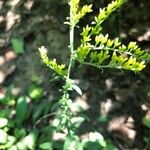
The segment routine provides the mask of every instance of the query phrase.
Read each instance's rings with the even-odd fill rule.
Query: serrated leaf
[[[73,84],[72,87],[79,95],[82,95],[82,91],[81,90],[77,85]]]
[[[16,54],[20,54],[24,52],[24,42],[20,39],[15,38],[13,39],[12,40],[12,44],[13,50],[14,50]]]

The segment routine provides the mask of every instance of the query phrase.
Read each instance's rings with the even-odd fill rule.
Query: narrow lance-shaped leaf
[[[16,121],[17,125],[19,125],[27,118],[28,110],[28,105],[27,101],[25,97],[21,97],[17,100],[16,113]]]
[[[77,85],[73,84],[72,87],[79,95],[82,95],[82,91],[81,90]]]

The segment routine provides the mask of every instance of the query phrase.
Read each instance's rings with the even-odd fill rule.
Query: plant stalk
[[[71,26],[70,29],[70,47],[69,45],[70,49],[70,54],[71,52],[70,56],[70,60],[68,68],[67,79],[67,81],[70,77],[71,68],[74,61],[74,26]]]
[[[65,102],[66,100],[64,108],[68,108],[66,109],[70,110],[70,114],[71,116],[71,111],[69,105],[68,107],[67,101],[69,96],[68,92],[70,89],[71,88],[67,86],[68,84],[69,79],[70,81],[70,75],[71,69],[75,60],[74,57],[74,29],[75,25],[73,24],[71,24],[73,22],[74,22],[72,15],[73,15],[72,12],[72,8],[70,7],[70,28],[69,34],[70,42],[69,49],[70,47],[70,58],[68,67],[67,72],[66,83],[66,87],[68,88],[64,89],[64,92]],[[72,131],[70,127],[70,119],[67,123],[67,128],[68,136],[70,136],[71,138]]]

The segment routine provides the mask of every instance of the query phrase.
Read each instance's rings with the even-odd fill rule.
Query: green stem
[[[67,72],[66,83],[64,87],[67,87],[65,88],[64,89],[64,95],[63,95],[65,98],[64,111],[65,109],[65,108],[70,111],[70,116],[69,118],[73,117],[72,116],[72,114],[70,108],[67,103],[68,99],[69,99],[69,95],[68,92],[70,89],[71,88],[67,86],[68,84],[69,79],[70,81],[70,75],[71,69],[75,60],[74,57],[74,29],[75,25],[73,23],[74,21],[72,15],[73,15],[72,13],[72,9],[70,6],[70,25],[71,23],[70,28],[70,33],[69,31],[70,44],[69,46],[70,50],[70,58],[68,67]],[[70,127],[70,118],[67,122],[66,126],[68,134],[68,136],[71,136],[72,131]],[[67,112],[65,111],[64,113],[66,114]]]
[[[126,69],[120,65],[119,66],[109,65],[100,65],[88,62],[81,62],[79,63],[83,64],[95,67],[99,69],[107,68],[111,68],[122,69]]]
[[[70,74],[72,65],[74,61],[74,55],[73,57],[74,53],[74,26],[71,26],[70,29],[70,47],[69,45],[70,49],[70,53],[71,52],[70,56],[70,60],[68,68],[67,81],[70,77]]]
[[[74,26],[73,24],[70,28],[70,48],[72,54],[74,50]]]
[[[74,62],[74,26],[71,26],[70,29],[70,54],[71,52],[70,57],[70,62],[69,63],[67,76],[66,81],[66,85],[69,83],[67,83],[70,78],[70,76],[71,68]],[[70,124],[68,121],[67,126],[68,135],[71,136],[71,131],[69,123]],[[69,89],[66,89],[65,94],[65,96],[67,96]],[[70,109],[69,106],[66,105],[65,107],[69,107],[67,108]],[[69,86],[68,88],[70,88]]]

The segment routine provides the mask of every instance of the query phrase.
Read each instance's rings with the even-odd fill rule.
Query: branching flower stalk
[[[116,0],[109,4],[106,8],[100,9],[99,13],[94,19],[90,25],[86,25],[83,29],[81,36],[81,43],[75,51],[74,46],[74,29],[77,25],[81,18],[82,18],[88,13],[92,12],[92,5],[85,5],[80,8],[79,4],[80,0],[69,0],[70,12],[69,20],[64,23],[70,26],[69,37],[70,35],[70,43],[69,47],[70,51],[70,58],[68,68],[64,65],[59,65],[55,59],[49,60],[47,56],[47,49],[43,46],[39,49],[41,58],[44,64],[45,64],[52,69],[58,74],[64,78],[66,84],[62,87],[63,95],[59,101],[52,107],[52,111],[57,111],[59,121],[58,130],[68,131],[66,133],[67,137],[76,137],[75,134],[74,125],[72,121],[73,115],[72,110],[71,112],[72,100],[70,99],[69,92],[74,90],[81,95],[83,93],[80,89],[70,77],[71,70],[73,69],[73,64],[77,61],[82,64],[89,65],[95,67],[99,69],[106,68],[112,68],[130,70],[135,72],[139,72],[146,67],[145,62],[150,60],[150,54],[139,48],[136,42],[131,42],[126,46],[120,42],[118,38],[116,39],[110,39],[108,34],[104,35],[102,33],[102,23],[117,9],[127,0]]]

